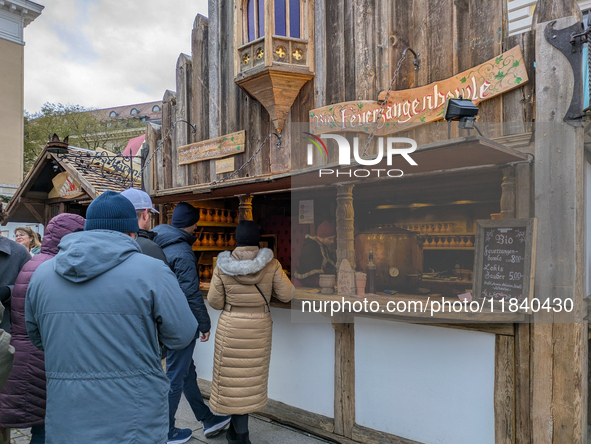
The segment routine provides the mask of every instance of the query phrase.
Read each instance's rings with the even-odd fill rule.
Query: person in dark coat
[[[39,265],[55,256],[58,252],[58,246],[62,238],[78,229],[83,229],[85,221],[82,216],[66,213],[62,213],[53,218],[46,227],[44,240],[41,246],[41,253],[36,255],[24,266],[16,280],[12,294],[12,344],[15,349],[14,368],[5,387],[0,393],[0,427],[9,428],[31,428],[32,435],[31,444],[44,444],[45,431],[44,429],[46,392],[44,354],[34,346],[28,338],[25,321],[25,297],[28,285],[31,277]]]
[[[192,312],[198,323],[198,330],[201,334],[200,342],[206,342],[210,337],[211,321],[200,290],[195,256],[192,249],[192,245],[196,239],[192,234],[196,229],[199,218],[199,211],[188,203],[180,202],[173,211],[172,226],[164,224],[156,226],[153,231],[157,233],[155,240],[163,249],[168,261],[171,266],[186,297]],[[169,396],[169,442],[182,443],[190,439],[191,435],[191,429],[180,429],[175,427],[175,415],[183,392],[197,419],[202,422],[206,438],[216,435],[227,427],[231,418],[227,416],[215,416],[204,402],[198,384],[193,355],[197,337],[183,350],[168,352],[166,361],[167,367],[167,372],[171,385]]]
[[[150,230],[151,219],[156,214],[160,213],[153,207],[150,196],[145,192],[136,188],[131,188],[122,192],[121,195],[127,198],[133,205],[136,211],[138,218],[138,222],[139,230],[136,237],[136,241],[140,246],[143,253],[151,257],[162,260],[169,266],[162,248],[153,239],[158,235]]]
[[[306,235],[299,258],[299,264],[294,275],[304,287],[315,287],[319,285],[319,275],[326,274],[336,275],[335,257],[330,247],[334,244],[336,236],[336,230],[332,223],[326,221],[319,225],[315,236]]]
[[[12,290],[17,277],[25,263],[31,259],[31,256],[26,248],[18,243],[5,237],[0,234],[0,303],[4,305],[5,309],[4,316],[0,324],[0,328],[4,329],[7,333],[10,333],[10,299]]]
[[[25,320],[29,337],[34,345],[44,351],[47,384],[46,437],[48,444],[163,444],[168,439],[168,394],[170,385],[160,363],[158,341],[173,349],[184,349],[195,337],[197,325],[175,276],[165,264],[142,253],[134,238],[138,228],[137,217],[133,205],[118,193],[107,191],[92,201],[86,212],[85,230],[65,236],[60,243],[57,255],[37,268],[30,281],[25,302]]]
[[[14,347],[10,345],[11,335],[7,333],[2,329],[0,329],[0,391],[6,382],[11,371],[13,365],[14,351]],[[4,312],[4,306],[0,303],[0,320],[1,322]]]

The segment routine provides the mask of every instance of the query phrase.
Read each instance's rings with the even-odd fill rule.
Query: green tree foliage
[[[79,105],[69,105],[46,103],[38,113],[32,114],[25,112],[24,121],[24,175],[28,172],[48,141],[55,132],[62,139],[69,135],[69,145],[94,150],[101,148],[114,152],[119,153],[124,149],[129,139],[133,137],[126,134],[126,130],[143,127],[144,123],[138,119],[110,120],[101,120],[95,110],[85,108]]]

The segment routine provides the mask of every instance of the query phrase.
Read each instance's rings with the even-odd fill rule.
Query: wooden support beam
[[[502,169],[503,173],[502,192],[500,204],[502,219],[511,219],[515,218],[515,206],[516,208],[515,199],[515,166],[510,166]]]
[[[416,441],[379,431],[355,424],[353,428],[353,438],[356,442],[365,443],[404,444],[423,444]]]
[[[344,185],[337,185],[336,229],[337,235],[337,270],[342,259],[347,259],[354,271],[356,266],[355,261],[354,234],[354,212],[352,192],[354,185],[348,184]]]
[[[537,24],[574,16],[577,21],[582,21],[582,13],[578,5],[576,0],[537,0],[533,16],[532,27],[535,27]]]
[[[495,426],[495,443],[500,444],[513,444],[515,441],[515,399],[514,390],[515,386],[514,373],[514,338],[506,336],[497,335],[495,342],[495,373],[494,396]]]
[[[242,195],[238,196],[240,202],[239,205],[239,221],[244,220],[253,221],[252,207],[252,203],[253,195]]]
[[[172,133],[174,142],[172,148],[171,156],[173,172],[172,179],[173,187],[186,185],[187,181],[187,171],[188,167],[185,165],[179,165],[179,156],[178,147],[187,145],[190,139],[191,127],[191,110],[192,78],[192,58],[184,54],[180,54],[176,67],[176,95],[177,105],[175,109],[174,121],[176,125]]]
[[[335,330],[335,394],[334,433],[345,436],[352,439],[353,427],[355,423],[355,335],[353,322],[344,322],[349,319],[338,319],[343,322],[333,322],[333,326]]]
[[[42,224],[44,223],[44,219],[30,203],[26,202],[24,202],[25,207],[26,207],[37,220],[38,222]]]
[[[533,325],[532,352],[532,443],[573,444],[587,444],[587,434],[587,322],[583,319],[587,314],[587,304],[584,298],[586,265],[585,254],[584,144],[582,127],[574,127],[562,121],[570,104],[573,88],[572,70],[564,55],[548,43],[544,36],[545,23],[539,23],[536,27],[536,127],[534,179],[535,187],[535,215],[538,220],[537,252],[542,261],[537,261],[535,295],[541,302],[550,301],[556,306],[557,302],[572,301],[574,308],[571,313],[537,314]],[[552,11],[554,15],[545,19],[556,18],[564,1],[551,2],[540,1],[540,11]],[[577,22],[578,17],[569,17],[557,20],[554,29],[562,29]]]
[[[532,443],[531,410],[531,335],[532,329],[529,323],[515,324],[515,423],[515,442],[521,444],[528,444]],[[515,167],[515,218],[528,218],[532,216],[534,206],[532,192],[532,186],[533,164],[520,164]]]

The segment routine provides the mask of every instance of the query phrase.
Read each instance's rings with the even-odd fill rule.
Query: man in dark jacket
[[[6,332],[10,333],[10,297],[16,279],[24,264],[30,260],[31,256],[25,247],[5,237],[0,234],[0,303],[4,305],[5,309],[4,317],[0,323],[0,328],[4,329]]]
[[[154,240],[157,234],[150,230],[151,219],[156,214],[160,213],[153,207],[150,196],[145,191],[133,188],[122,191],[121,195],[127,198],[134,205],[138,219],[139,232],[137,232],[136,241],[140,246],[143,253],[151,257],[162,260],[168,265],[165,254],[162,249]]]
[[[172,226],[164,224],[156,226],[153,231],[157,233],[155,240],[163,249],[167,259],[173,270],[186,297],[192,312],[198,322],[198,330],[201,334],[200,342],[205,342],[209,339],[211,323],[200,289],[195,257],[192,246],[196,239],[192,234],[196,229],[199,218],[199,211],[189,204],[182,202],[173,209]],[[169,443],[182,443],[191,438],[191,429],[179,429],[175,427],[175,415],[183,392],[197,419],[203,423],[205,437],[209,438],[221,432],[230,422],[230,416],[215,416],[205,404],[198,386],[193,354],[196,342],[196,337],[185,349],[177,351],[172,350],[167,353],[167,372],[171,385],[169,396]]]
[[[183,349],[194,339],[197,325],[175,276],[165,264],[142,253],[134,238],[138,228],[134,206],[118,193],[107,191],[95,199],[87,209],[85,230],[65,236],[60,243],[58,255],[38,266],[30,281],[25,299],[25,318],[28,335],[35,346],[45,351],[45,364],[47,384],[46,435],[48,444],[110,443],[165,443],[168,435],[168,394],[170,386],[160,362],[158,340],[171,349]]]

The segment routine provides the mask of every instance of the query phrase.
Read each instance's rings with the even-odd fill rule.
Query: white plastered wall
[[[328,318],[319,315],[315,316],[314,322],[300,323],[292,323],[290,310],[272,308],[273,328],[273,338],[268,388],[268,398],[296,407],[332,418],[334,414],[334,330]],[[214,344],[214,335],[220,312],[212,309],[206,302],[212,323],[212,337],[207,343],[197,342],[194,356],[198,377],[211,381],[212,375]]]
[[[495,334],[357,318],[355,326],[356,397],[356,422],[360,425],[421,442],[433,444],[494,444],[494,374]]]

